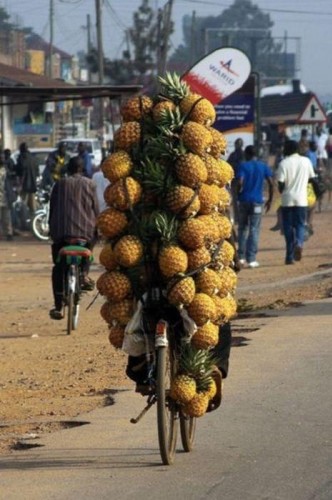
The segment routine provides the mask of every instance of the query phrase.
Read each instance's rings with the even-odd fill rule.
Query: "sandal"
[[[58,310],[54,308],[49,311],[50,318],[56,320],[60,320],[64,318],[63,314],[61,310]]]
[[[220,406],[222,399],[222,388],[223,390],[222,374],[220,370],[216,367],[214,367],[213,372],[212,370],[211,376],[214,380],[216,385],[216,390],[217,388],[216,394],[209,402],[207,412],[210,412],[215,410]]]
[[[95,282],[90,278],[91,277],[85,276],[82,281],[81,285],[81,289],[84,291],[93,291],[95,286]]]

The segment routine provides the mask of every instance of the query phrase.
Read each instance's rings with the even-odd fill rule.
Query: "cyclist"
[[[52,285],[54,300],[54,307],[50,311],[50,318],[58,320],[63,318],[62,306],[63,288],[63,266],[58,260],[58,254],[60,249],[67,244],[69,240],[78,239],[85,240],[88,248],[92,249],[97,240],[96,219],[99,212],[95,185],[93,181],[83,176],[83,161],[78,157],[74,157],[69,160],[67,171],[68,176],[61,179],[55,183],[51,193],[50,204],[50,215],[49,219],[50,233],[52,241],[52,257],[54,265],[52,272]],[[95,287],[93,281],[88,277],[89,269],[89,261],[83,262],[83,282],[81,286],[82,290],[91,290]]]

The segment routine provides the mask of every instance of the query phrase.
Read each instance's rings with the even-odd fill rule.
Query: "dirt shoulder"
[[[1,312],[0,337],[1,368],[0,389],[0,454],[8,453],[12,450],[23,448],[27,442],[21,439],[68,426],[72,418],[100,406],[112,403],[112,394],[120,388],[132,389],[132,382],[125,377],[124,371],[126,356],[108,344],[107,327],[98,313],[103,300],[99,297],[90,308],[86,309],[94,297],[93,291],[85,295],[82,301],[79,329],[67,337],[63,322],[49,320],[48,312],[52,304],[50,282],[51,259],[49,245],[36,241],[29,237],[19,237],[13,242],[0,241],[0,308]],[[242,311],[251,311],[251,315],[258,314],[264,309],[277,311],[308,300],[313,300],[330,296],[332,289],[332,242],[331,207],[324,207],[323,212],[315,214],[314,226],[315,233],[306,243],[303,260],[293,266],[284,266],[284,241],[282,235],[268,230],[275,223],[275,214],[267,215],[263,219],[258,259],[261,265],[258,269],[244,269],[240,272],[237,297]],[[233,322],[234,345],[237,345],[238,323],[241,319],[242,328],[245,315],[240,313],[239,318]],[[96,263],[92,270],[92,277],[96,279],[102,270]],[[100,253],[97,247],[95,254]]]

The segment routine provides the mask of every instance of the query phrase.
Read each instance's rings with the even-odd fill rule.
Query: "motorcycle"
[[[41,188],[37,191],[36,196],[37,202],[39,207],[34,214],[31,223],[31,228],[33,233],[36,238],[42,241],[49,241],[49,210],[50,192],[47,190]]]

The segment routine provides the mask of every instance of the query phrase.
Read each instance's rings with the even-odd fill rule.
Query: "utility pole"
[[[101,4],[101,0],[95,0],[96,14],[96,22],[97,40],[98,62],[99,84],[103,85],[104,81],[104,68],[103,53],[102,32],[102,28],[101,17],[102,19],[101,11],[102,9]]]
[[[90,14],[88,14],[87,17],[87,49],[88,55],[90,54],[91,50],[91,21]],[[88,83],[91,84],[91,74],[90,65],[88,68]]]
[[[54,26],[54,0],[50,0],[49,16],[50,28],[50,32],[49,53],[49,64],[48,73],[50,78],[54,77],[53,76],[53,52],[54,34],[54,30],[53,32]]]
[[[172,14],[173,0],[168,0],[168,1],[164,8],[163,17],[163,34],[161,42],[161,55],[160,53],[161,59],[160,66],[159,70],[160,70],[159,74],[162,75],[165,73],[166,69],[167,59],[168,47],[169,37],[171,29],[171,24],[172,20],[171,18]]]
[[[104,80],[104,59],[103,54],[102,31],[102,25],[101,18],[102,20],[101,9],[102,11],[101,2],[103,0],[95,0],[96,16],[97,45],[98,59],[98,66],[99,84],[103,86]],[[104,146],[104,101],[102,97],[99,100],[99,117],[101,141],[103,148]]]

